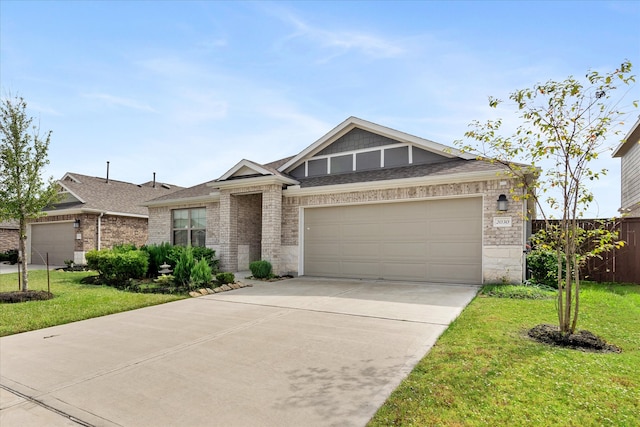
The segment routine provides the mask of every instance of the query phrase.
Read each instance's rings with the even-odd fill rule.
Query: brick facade
[[[19,239],[19,230],[12,228],[0,228],[0,252],[5,252],[9,250],[18,249]]]
[[[514,187],[507,178],[485,181],[427,186],[416,186],[376,190],[284,197],[282,204],[282,235],[283,255],[286,259],[282,266],[282,271],[297,272],[299,263],[299,228],[300,208],[319,206],[330,206],[406,200],[427,200],[431,198],[443,198],[455,196],[483,196],[483,279],[486,283],[503,281],[520,282],[523,277],[523,245],[526,222],[524,218],[523,202],[515,202],[510,195],[510,189]],[[497,198],[504,193],[509,199],[508,212],[497,212]],[[493,227],[494,217],[510,217],[511,227]]]
[[[71,221],[80,220],[79,227],[75,229],[76,237],[74,245],[74,262],[81,264],[86,263],[85,255],[87,251],[98,249],[110,249],[117,245],[124,244],[133,244],[139,247],[147,243],[148,239],[148,222],[147,218],[130,217],[109,215],[87,214],[79,214],[77,215],[48,215],[31,221],[30,223],[41,223]]]
[[[304,195],[292,195],[278,185],[249,186],[220,191],[220,201],[206,204],[207,212],[207,246],[216,250],[221,262],[221,269],[228,271],[247,270],[249,261],[259,258],[269,260],[277,274],[297,274],[299,269],[301,209],[309,207],[342,205],[409,200],[425,200],[464,196],[483,196],[483,282],[521,281],[523,274],[523,253],[527,222],[524,217],[523,202],[514,201],[509,192],[514,187],[508,178],[490,180],[464,183],[433,185],[417,185],[397,188]],[[171,207],[151,207],[149,243],[159,243],[170,240],[171,209],[198,207],[203,204],[184,205]],[[497,212],[497,198],[504,193],[508,198],[508,212]],[[494,227],[494,217],[510,218],[510,227]]]

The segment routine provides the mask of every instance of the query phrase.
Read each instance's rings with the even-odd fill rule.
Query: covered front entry
[[[482,197],[435,200],[308,208],[304,209],[304,264],[303,269],[304,275],[317,276],[475,284],[482,284]]]
[[[49,265],[63,266],[65,260],[74,260],[74,255],[75,235],[73,226],[73,222],[61,222],[59,223],[43,223],[31,225],[30,256],[31,254],[30,262],[34,264],[45,264],[47,253],[49,258]]]

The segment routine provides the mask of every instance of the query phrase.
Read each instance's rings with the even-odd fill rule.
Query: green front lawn
[[[640,285],[609,285],[585,284],[581,296],[582,307],[579,328],[589,330],[623,349],[622,354],[597,354],[542,345],[526,338],[526,330],[540,323],[556,323],[555,300],[531,300],[478,297],[464,311],[383,405],[368,425],[373,426],[597,426],[640,426]]]
[[[121,291],[107,286],[84,285],[80,282],[83,277],[96,274],[91,272],[74,272],[50,271],[51,291],[54,295],[54,299],[43,301],[36,301],[11,304],[0,304],[0,336],[4,336],[115,313],[163,303],[180,299],[185,296],[177,295],[145,294]],[[47,290],[46,271],[29,271],[29,290]],[[18,290],[17,273],[10,274],[0,274],[0,292],[14,291]]]

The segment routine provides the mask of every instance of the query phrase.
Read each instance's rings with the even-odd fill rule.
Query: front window
[[[206,208],[194,208],[192,209],[185,209],[173,210],[172,233],[173,244],[183,246],[205,246],[206,226]]]

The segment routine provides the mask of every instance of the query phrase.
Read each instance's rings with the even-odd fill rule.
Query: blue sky
[[[240,2],[44,2],[3,0],[0,4],[0,78],[3,98],[8,93],[23,95],[43,130],[53,130],[47,174],[59,179],[67,171],[103,177],[109,160],[111,178],[138,183],[149,181],[155,171],[159,181],[188,186],[217,178],[242,158],[264,163],[298,153],[351,115],[447,145],[462,137],[470,122],[496,116],[487,104],[488,95],[506,99],[510,92],[545,80],[584,75],[588,69],[611,71],[625,59],[633,61],[636,75],[640,70],[640,5],[635,2]],[[599,165],[609,169],[608,176],[593,186],[597,199],[587,216],[614,216],[620,203],[619,161],[605,154]],[[640,99],[640,86],[634,85],[624,100]],[[621,128],[628,130],[640,112],[635,110]]]

